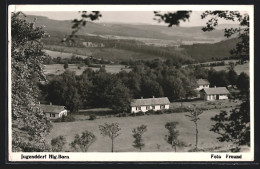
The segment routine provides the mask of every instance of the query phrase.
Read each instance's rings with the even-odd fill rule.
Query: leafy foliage
[[[231,55],[232,55],[236,58],[240,59],[242,62],[250,60],[249,59],[249,15],[247,14],[243,14],[243,15],[238,11],[205,11],[201,16],[202,19],[206,18],[207,16],[211,16],[212,18],[208,20],[207,25],[207,26],[201,29],[204,31],[211,31],[215,29],[215,28],[218,24],[218,18],[222,18],[226,20],[230,20],[233,21],[237,20],[240,24],[240,27],[236,28],[227,28],[224,30],[224,34],[227,38],[238,34],[238,38],[240,41],[236,44],[236,48],[232,50],[231,51]]]
[[[68,41],[72,41],[74,42],[73,38],[78,36],[75,34],[83,27],[87,24],[88,20],[95,21],[93,20],[97,20],[102,16],[99,11],[92,11],[88,13],[87,11],[83,11],[79,13],[81,13],[81,18],[80,20],[76,19],[75,18],[72,22],[73,26],[72,27],[73,31],[72,32],[69,36],[64,38],[63,41],[63,42]]]
[[[147,126],[145,125],[140,125],[142,126],[138,126],[138,127],[133,129],[132,131],[134,139],[135,139],[133,142],[133,146],[141,151],[144,146],[145,146],[142,136],[147,130]]]
[[[46,36],[46,34],[41,27],[35,27],[35,22],[29,23],[20,17],[23,13],[20,12],[11,14],[11,34],[12,38],[11,45],[11,62],[12,70],[11,74],[12,86],[12,123],[17,124],[18,128],[12,127],[13,138],[12,145],[13,151],[47,151],[48,147],[45,144],[45,137],[51,126],[45,116],[40,109],[38,102],[38,96],[39,92],[36,84],[41,80],[46,80],[43,71],[43,60],[47,57],[42,50],[43,46],[41,39]],[[27,129],[25,131],[21,132],[21,128]]]
[[[172,147],[173,149],[174,147],[175,152],[177,151],[177,147],[179,147],[186,146],[184,145],[186,144],[178,139],[179,133],[178,129],[177,131],[176,129],[176,125],[177,127],[178,122],[169,122],[165,124],[165,127],[168,131],[168,135],[166,135],[165,139],[167,143],[171,145]]]
[[[66,138],[63,136],[59,136],[57,137],[52,139],[51,141],[52,151],[57,152],[61,152],[63,149],[63,147],[66,143]]]
[[[231,112],[222,111],[221,113],[211,118],[214,122],[216,122],[210,130],[220,135],[217,139],[222,142],[232,142],[236,147],[232,150],[234,151],[238,151],[240,150],[239,146],[243,145],[247,145],[250,146],[250,110],[249,89],[249,77],[245,73],[241,73],[238,77],[237,84],[238,89],[240,90],[238,97],[239,99],[243,101],[239,108],[232,109]]]
[[[93,133],[86,130],[84,133],[83,131],[81,135],[77,134],[76,135],[73,142],[72,141],[70,145],[74,150],[83,152],[87,152],[89,147],[90,147],[90,145],[96,141],[96,138],[94,134]]]
[[[101,135],[106,136],[107,136],[111,139],[112,143],[111,152],[114,152],[114,142],[115,138],[116,138],[120,135],[119,131],[122,129],[120,128],[118,123],[113,123],[109,124],[105,123],[104,125],[99,125],[99,130],[100,128]]]
[[[154,10],[155,17],[159,17],[159,19],[155,18],[153,19],[156,20],[159,22],[163,22],[162,21],[168,24],[169,28],[170,27],[174,25],[178,26],[179,25],[181,20],[185,22],[186,21],[188,20],[192,11],[180,11],[172,12],[168,12],[164,14],[159,13],[161,12],[155,11]]]

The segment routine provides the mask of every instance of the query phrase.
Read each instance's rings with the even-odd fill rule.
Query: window
[[[155,106],[153,104],[152,109],[155,109]]]
[[[146,106],[146,110],[150,110],[150,106]]]
[[[165,109],[165,105],[161,105],[160,108],[161,109]]]
[[[141,107],[139,106],[135,108],[137,109],[135,110],[141,110]]]
[[[55,117],[55,113],[50,113],[50,117]]]

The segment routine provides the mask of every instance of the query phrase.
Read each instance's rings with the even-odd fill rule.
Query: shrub
[[[59,136],[57,137],[52,139],[51,141],[52,151],[57,152],[61,152],[63,149],[63,147],[66,143],[66,138],[63,136]]]
[[[127,113],[119,113],[114,116],[118,117],[127,117],[131,114]]]
[[[90,115],[89,118],[89,120],[95,120],[97,118],[96,115]]]

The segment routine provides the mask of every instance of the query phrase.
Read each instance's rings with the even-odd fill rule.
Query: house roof
[[[205,92],[207,94],[230,94],[230,93],[227,89],[226,87],[218,87],[214,88],[205,88],[199,91],[201,92]]]
[[[200,85],[209,85],[210,84],[208,80],[206,79],[197,79],[197,84]]]
[[[42,105],[41,103],[40,107],[43,111],[45,113],[56,113],[57,114],[64,110],[65,110],[64,106],[54,105]]]
[[[170,103],[167,97],[162,97],[164,98],[154,98],[138,99],[133,99],[132,103],[131,101],[131,106],[142,106],[155,105],[170,104]]]

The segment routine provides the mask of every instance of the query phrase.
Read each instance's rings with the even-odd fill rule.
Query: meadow
[[[46,52],[50,57],[55,58],[60,57],[64,59],[66,58],[69,59],[74,55],[76,55],[72,53],[62,52],[48,50],[44,50],[44,52]],[[90,56],[82,55],[78,55],[76,56],[80,57],[84,59],[89,57]]]
[[[45,51],[52,57],[58,57],[58,56],[67,58],[69,56],[71,57],[73,54],[85,58],[89,56],[92,56],[97,59],[102,59],[112,61],[116,63],[118,63],[122,61],[137,60],[152,60],[158,58],[162,58],[159,56],[136,52],[122,49],[112,48],[87,47],[83,48],[75,47],[68,47],[53,45],[45,45]]]
[[[51,74],[56,75],[62,74],[65,70],[63,66],[63,64],[51,64],[49,65],[45,65],[44,72],[47,75]],[[85,65],[81,65],[79,70],[78,66],[79,68],[79,65],[75,64],[69,64],[68,70],[69,69],[70,71],[74,71],[76,75],[81,75],[83,71],[87,68],[90,68],[95,71],[97,71],[101,68],[93,67],[89,67]],[[132,70],[129,68],[125,68],[125,66],[123,65],[105,65],[105,68],[107,72],[112,73],[117,73],[123,70],[126,70],[124,71],[128,72]]]
[[[246,64],[239,65],[239,64],[235,66],[234,70],[235,70],[238,75],[243,72],[247,74],[248,76],[250,72],[249,69],[249,63],[244,63]],[[216,71],[227,70],[228,70],[229,65],[224,65],[226,66],[216,66],[212,68],[216,70]],[[209,69],[211,68],[209,67],[204,67]]]
[[[50,140],[62,134],[66,138],[67,142],[64,148],[65,151],[72,151],[69,144],[73,140],[75,135],[87,130],[95,134],[97,139],[89,148],[89,152],[111,152],[111,140],[107,137],[103,137],[100,133],[99,129],[99,125],[103,125],[105,123],[118,123],[121,129],[119,137],[115,141],[114,148],[115,152],[132,152],[139,151],[132,146],[134,140],[132,136],[132,129],[143,124],[147,126],[147,132],[143,135],[145,146],[142,151],[147,152],[172,152],[174,151],[168,143],[164,139],[168,131],[164,128],[165,123],[173,121],[179,122],[177,128],[180,132],[179,139],[185,142],[188,146],[177,148],[177,152],[186,152],[194,148],[195,144],[195,128],[194,123],[190,121],[188,117],[186,117],[187,113],[176,113],[172,114],[148,115],[141,116],[131,117],[133,116],[125,117],[119,117],[101,118],[94,120],[86,120],[70,122],[53,123],[53,128],[50,133],[47,137],[47,142],[50,143]],[[218,135],[213,132],[209,131],[211,127],[214,123],[209,119],[221,111],[216,109],[214,110],[208,110],[201,114],[200,119],[198,123],[199,137],[198,148],[203,149],[209,152],[215,151],[222,152],[229,151],[230,144],[226,143],[222,143],[217,140]],[[230,107],[226,109],[222,109],[229,111]]]

